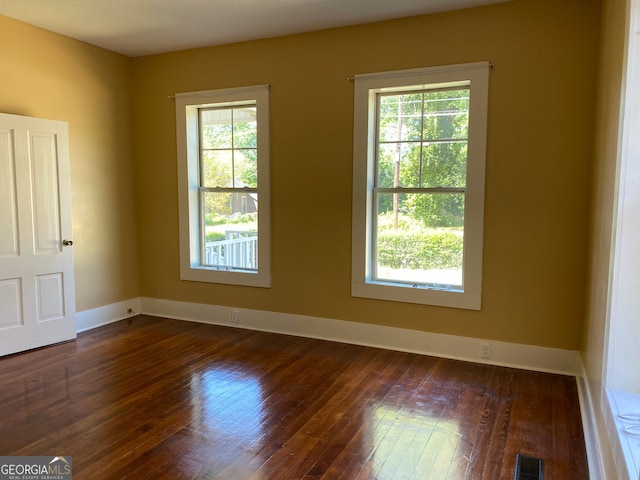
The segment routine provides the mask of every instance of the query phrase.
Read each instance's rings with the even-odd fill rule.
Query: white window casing
[[[487,126],[489,61],[465,64],[356,75],[354,79],[354,129],[352,251],[352,296],[476,310],[481,310],[485,169]],[[376,280],[374,273],[373,236],[375,207],[373,203],[376,161],[376,95],[387,92],[400,92],[418,89],[433,89],[466,86],[470,89],[466,188],[464,208],[464,226],[462,286],[454,288],[443,288],[426,285],[415,285]]]
[[[175,94],[179,208],[180,269],[180,278],[186,280],[270,288],[271,279],[270,234],[269,99],[269,85],[254,86]],[[205,108],[245,105],[249,102],[256,106],[257,132],[257,193],[260,203],[257,214],[258,230],[258,245],[257,249],[258,267],[253,271],[232,268],[228,269],[204,265],[202,239],[202,215],[200,211],[200,177],[199,110]]]

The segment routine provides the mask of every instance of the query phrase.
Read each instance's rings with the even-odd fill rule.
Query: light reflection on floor
[[[458,423],[453,420],[432,417],[419,412],[384,405],[375,408],[371,413],[370,423],[373,442],[373,451],[372,462],[376,480],[386,480],[402,478],[423,478],[426,471],[430,480],[445,478],[460,478],[464,472],[457,472],[458,465],[455,459],[462,436]]]
[[[218,367],[214,365],[204,371],[192,373],[190,385],[191,390],[192,414],[191,427],[201,435],[209,440],[218,441],[222,438],[231,439],[243,444],[247,447],[263,436],[262,427],[263,420],[262,399],[262,388],[258,379],[250,375],[240,367],[227,365]]]

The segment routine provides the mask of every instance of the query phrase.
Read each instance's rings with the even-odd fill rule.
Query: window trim
[[[253,86],[181,93],[175,94],[177,159],[178,167],[178,194],[180,255],[180,278],[184,280],[261,287],[267,288],[271,287],[270,228],[270,176],[269,85]],[[258,158],[258,197],[260,201],[258,212],[259,237],[258,244],[258,272],[238,271],[230,271],[201,265],[199,178],[200,161],[199,156],[199,147],[198,110],[205,107],[242,105],[254,100],[257,108],[258,136],[257,140]]]
[[[489,61],[473,63],[355,75],[354,80],[354,136],[352,232],[352,296],[475,310],[481,310],[483,233],[488,95]],[[403,285],[395,283],[372,280],[372,236],[374,206],[373,191],[375,175],[375,114],[376,94],[382,92],[408,90],[416,88],[437,88],[470,85],[470,102],[464,232],[463,291],[452,291]]]

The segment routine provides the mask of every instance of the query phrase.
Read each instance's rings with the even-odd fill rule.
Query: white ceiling
[[[290,34],[463,8],[502,2],[507,0],[0,0],[0,14],[13,18],[132,57]]]

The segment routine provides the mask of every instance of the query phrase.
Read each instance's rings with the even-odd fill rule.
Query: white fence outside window
[[[210,242],[206,242],[204,252],[204,265],[232,269],[257,270],[258,266],[258,254],[257,245],[258,239],[257,232],[237,231],[225,231],[225,240]]]

